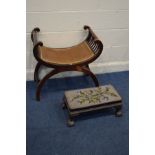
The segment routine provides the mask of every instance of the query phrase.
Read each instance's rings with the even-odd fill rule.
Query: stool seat
[[[53,64],[65,65],[66,64],[72,65],[73,64],[77,64],[90,59],[94,56],[94,52],[92,52],[92,51],[85,41],[83,41],[83,42],[77,45],[71,47],[65,48],[51,48],[43,46],[39,46],[39,55],[42,60],[48,63]]]
[[[65,97],[70,110],[71,111],[82,109],[87,109],[91,107],[94,107],[102,105],[109,105],[115,103],[120,103],[122,99],[121,98],[120,96],[113,86],[109,84],[109,85],[102,86],[98,87],[89,88],[81,89],[77,90],[65,91]]]

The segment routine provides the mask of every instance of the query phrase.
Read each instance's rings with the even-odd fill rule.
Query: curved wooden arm
[[[38,32],[40,32],[40,29],[37,27],[33,29],[31,33],[31,39],[33,43],[33,53],[35,58],[39,61],[41,61],[38,55],[38,46],[43,46],[43,43],[40,41],[38,41],[38,37],[37,36]]]
[[[89,32],[88,37],[92,37],[90,36],[95,37],[93,38],[97,40],[98,38],[91,28],[90,26],[86,25],[85,24],[84,29],[87,30],[88,28]]]
[[[102,43],[98,38],[91,28],[90,26],[85,25],[84,28],[86,31],[88,28],[89,33],[88,31],[88,37],[87,35],[86,41],[91,50],[96,54],[96,53],[100,53],[98,54],[100,55],[103,49],[103,44]]]
[[[38,42],[37,33],[40,32],[40,29],[37,27],[33,29],[31,33],[31,39],[33,43],[34,47]]]

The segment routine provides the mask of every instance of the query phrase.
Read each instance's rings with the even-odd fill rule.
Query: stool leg
[[[120,106],[116,106],[115,109],[115,116],[118,117],[122,116],[122,105],[118,105]]]
[[[90,68],[88,64],[85,66],[89,71],[90,69]],[[86,76],[89,76],[89,74],[86,74]],[[84,74],[85,74],[85,73],[84,72]]]
[[[40,101],[40,92],[42,87],[45,82],[46,81],[52,76],[60,72],[61,71],[55,69],[53,70],[45,76],[44,77],[42,80],[40,80],[37,86],[36,91],[36,100],[39,101]]]
[[[99,87],[99,83],[95,75],[95,74],[92,73],[87,67],[81,66],[79,67],[78,65],[76,69],[78,71],[80,71],[90,76],[94,82],[96,87]]]
[[[38,62],[36,65],[34,73],[34,81],[38,83],[40,81],[39,78],[39,74],[38,76],[39,72],[39,71],[41,64]]]
[[[69,117],[67,121],[67,126],[69,127],[73,127],[75,124],[74,120],[73,122],[73,118],[70,114]]]
[[[47,80],[52,76],[61,72],[72,71],[79,71],[89,75],[91,77],[94,82],[96,87],[99,87],[99,83],[95,75],[88,69],[86,68],[88,67],[76,66],[75,67],[71,68],[73,67],[69,68],[55,69],[53,70],[45,76],[44,77],[43,79],[39,81],[37,86],[36,93],[36,100],[39,101],[40,99],[40,92],[42,87],[46,80]]]
[[[99,87],[99,83],[95,75],[88,69],[87,70],[87,74],[92,78],[94,82],[96,87]]]

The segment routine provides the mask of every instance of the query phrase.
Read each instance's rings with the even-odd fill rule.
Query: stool
[[[31,37],[33,44],[33,52],[34,56],[38,62],[35,68],[34,75],[34,81],[37,82],[37,86],[35,96],[36,96],[36,100],[39,101],[40,99],[40,92],[42,87],[47,80],[51,77],[61,72],[72,71],[78,71],[90,76],[95,84],[95,86],[99,86],[99,83],[96,77],[91,71],[89,67],[89,64],[94,61],[99,57],[102,52],[103,48],[103,44],[102,43],[95,34],[90,27],[85,25],[84,30],[88,31],[88,35],[85,40],[77,45],[71,47],[63,48],[55,48],[47,47],[43,45],[43,42],[39,41],[37,36],[40,31],[40,29],[38,28],[34,28],[31,33]],[[39,79],[39,71],[41,66],[45,66],[52,69],[52,71],[51,71],[41,79]]]
[[[103,86],[91,88],[90,88],[75,90],[65,91],[64,96],[63,109],[67,108],[69,117],[68,116],[67,125],[70,127],[74,125],[74,122],[73,117],[80,115],[80,114],[92,111],[94,111],[102,109],[114,107],[115,109],[115,116],[122,116],[122,110],[121,112],[122,105],[122,101],[121,97],[116,90],[112,85],[107,85]]]

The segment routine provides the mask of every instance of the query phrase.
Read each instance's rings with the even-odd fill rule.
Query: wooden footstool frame
[[[70,127],[74,126],[75,122],[74,121],[74,117],[75,117],[81,114],[93,111],[95,111],[108,108],[115,108],[115,116],[119,117],[122,116],[122,99],[118,93],[113,86],[109,85],[105,85],[107,86],[103,86],[95,88],[96,87],[92,88],[82,89],[80,90],[66,91],[63,99],[63,106],[62,104],[63,109],[67,109],[68,113],[67,125]],[[83,103],[86,105],[84,106],[80,106],[82,105],[78,103],[80,99],[78,99],[79,97],[78,93],[82,91],[83,95],[86,90],[87,92],[91,90],[95,91],[94,90],[98,89],[100,88],[102,89],[101,92],[102,92],[101,95],[99,93],[100,98],[98,104],[91,103],[91,105],[90,106],[87,100],[83,101],[88,103]],[[86,93],[85,92],[85,97],[90,98],[92,97]],[[108,88],[109,89],[106,93],[106,90],[104,93],[103,89],[106,89]],[[109,99],[107,100],[100,99],[104,97],[107,98]],[[74,98],[76,98],[76,101],[73,101]],[[77,96],[78,97],[73,97],[73,96]],[[97,94],[93,94],[91,95],[95,95]],[[115,96],[111,96],[111,94],[113,95]],[[107,96],[104,96],[105,95]]]
[[[61,72],[72,71],[78,71],[90,76],[94,82],[95,86],[99,86],[99,83],[96,77],[91,71],[89,67],[89,64],[94,61],[99,57],[102,52],[103,48],[103,44],[102,43],[95,34],[90,27],[85,25],[83,29],[88,31],[88,35],[86,39],[81,43],[72,47],[66,48],[50,48],[43,46],[43,42],[39,41],[37,36],[40,31],[40,29],[35,27],[31,33],[31,39],[33,43],[33,52],[34,56],[38,62],[35,68],[34,75],[34,79],[37,83],[36,94],[35,92],[36,100],[39,101],[40,99],[40,92],[43,85],[49,78]],[[40,80],[39,77],[39,71],[41,66],[45,66],[53,69],[52,70],[51,72],[50,72],[46,75]],[[78,60],[78,53],[81,49],[82,53],[81,51],[81,58],[80,56]],[[60,55],[59,51],[60,52],[65,53],[71,53],[64,55]],[[74,52],[76,53],[75,57],[73,54],[71,59],[70,55]],[[77,56],[77,60],[76,60],[72,62],[73,57],[75,59]],[[60,56],[61,60],[58,60]]]

